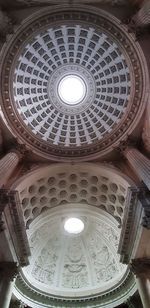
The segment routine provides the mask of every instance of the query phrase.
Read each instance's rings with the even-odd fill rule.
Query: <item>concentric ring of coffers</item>
[[[147,70],[145,66],[145,60],[139,45],[132,36],[127,33],[125,27],[120,25],[117,19],[105,12],[86,7],[75,7],[71,9],[65,5],[65,8],[54,7],[49,10],[42,10],[25,21],[18,29],[4,49],[2,63],[2,108],[4,116],[13,134],[35,152],[44,157],[58,160],[60,156],[63,160],[93,158],[108,153],[120,141],[133,131],[142,115],[147,98]],[[58,92],[58,86],[60,79],[58,72],[61,76],[61,80],[70,74],[82,78],[87,90],[83,98],[79,103],[72,106],[64,103]]]

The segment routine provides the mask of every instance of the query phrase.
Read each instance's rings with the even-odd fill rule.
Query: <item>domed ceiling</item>
[[[118,144],[119,140],[123,140],[134,128],[139,120],[144,108],[146,91],[145,87],[146,81],[146,76],[143,70],[144,62],[143,56],[139,46],[114,17],[103,11],[96,11],[92,8],[76,7],[70,8],[66,6],[61,12],[59,7],[41,11],[24,22],[14,35],[5,49],[2,64],[2,70],[5,77],[2,81],[3,95],[3,111],[13,133],[18,135],[18,139],[40,155],[57,160],[59,156],[65,159],[89,158],[100,156],[112,150],[112,145]]]

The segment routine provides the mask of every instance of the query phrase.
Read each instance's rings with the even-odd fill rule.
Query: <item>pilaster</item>
[[[150,160],[145,156],[137,149],[133,147],[128,147],[123,151],[124,155],[127,159],[132,168],[139,178],[139,179],[143,181],[148,188],[150,189]]]
[[[18,273],[18,267],[16,263],[12,262],[0,262],[0,307],[3,308],[8,308],[9,306],[12,294],[13,282],[16,277]]]
[[[23,215],[18,192],[16,191],[11,191],[4,189],[0,189],[0,232],[3,232],[7,227],[7,232],[11,235],[10,238],[11,238],[19,265],[24,266],[28,265],[28,257],[30,254],[30,250],[28,241],[26,231]]]
[[[149,308],[150,306],[150,258],[136,258],[138,259],[133,259],[130,265],[131,270],[134,274],[136,277],[136,281],[139,292],[142,302],[144,308]]]

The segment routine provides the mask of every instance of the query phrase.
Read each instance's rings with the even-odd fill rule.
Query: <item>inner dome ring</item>
[[[87,91],[85,83],[82,78],[74,74],[70,74],[64,77],[59,81],[58,88],[57,87],[58,94],[63,102],[69,105],[75,105],[82,102],[85,97]]]

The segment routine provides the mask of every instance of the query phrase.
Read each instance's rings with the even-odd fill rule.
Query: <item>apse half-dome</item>
[[[15,296],[30,306],[34,308],[48,307],[53,308],[77,308],[81,307],[98,308],[103,307],[110,308],[115,307],[124,302],[135,293],[136,289],[135,282],[133,275],[128,268],[120,263],[120,257],[118,253],[118,247],[128,188],[135,185],[130,179],[115,168],[107,165],[87,163],[73,164],[64,163],[66,164],[53,164],[31,170],[12,185],[11,189],[18,191],[21,203],[31,251],[31,256],[28,267],[22,269],[16,280],[14,292]],[[70,227],[66,229],[66,222],[73,218],[80,222],[77,229],[70,232]]]
[[[31,223],[30,228],[27,232],[31,251],[31,256],[29,266],[23,268],[20,277],[16,284],[14,293],[22,300],[22,292],[25,297],[27,302],[31,307],[35,307],[36,301],[32,302],[32,297],[28,296],[27,289],[29,288],[32,294],[37,293],[40,298],[36,303],[40,306],[45,295],[47,299],[47,308],[50,304],[47,298],[62,301],[63,307],[69,307],[68,304],[70,302],[71,307],[78,307],[76,305],[85,300],[89,300],[89,307],[96,307],[93,302],[94,299],[99,301],[99,308],[103,302],[103,296],[105,299],[105,305],[109,308],[109,296],[114,291],[116,295],[115,302],[111,301],[114,307],[120,302],[125,301],[126,292],[132,293],[133,285],[130,291],[125,289],[123,293],[120,290],[123,284],[128,278],[129,273],[126,265],[121,264],[119,260],[120,258],[119,254],[117,253],[120,235],[120,230],[117,221],[109,214],[104,211],[85,204],[70,204],[61,205],[61,209],[55,208],[42,214]],[[70,233],[65,230],[64,226],[66,221],[73,218],[83,223],[85,227],[78,233]],[[55,301],[50,307],[57,306]],[[24,283],[24,287],[20,286]]]
[[[38,12],[24,22],[12,37],[3,50],[2,71],[2,79],[1,84],[3,92],[2,97],[2,108],[4,116],[14,135],[29,148],[40,155],[54,160],[63,159],[83,159],[92,158],[103,155],[111,151],[113,146],[117,145],[119,141],[124,140],[133,131],[141,117],[147,98],[147,71],[145,67],[145,60],[139,45],[118,20],[106,12],[86,6],[60,7],[58,6]],[[71,89],[71,77],[75,88]],[[74,90],[73,99],[71,96]]]

